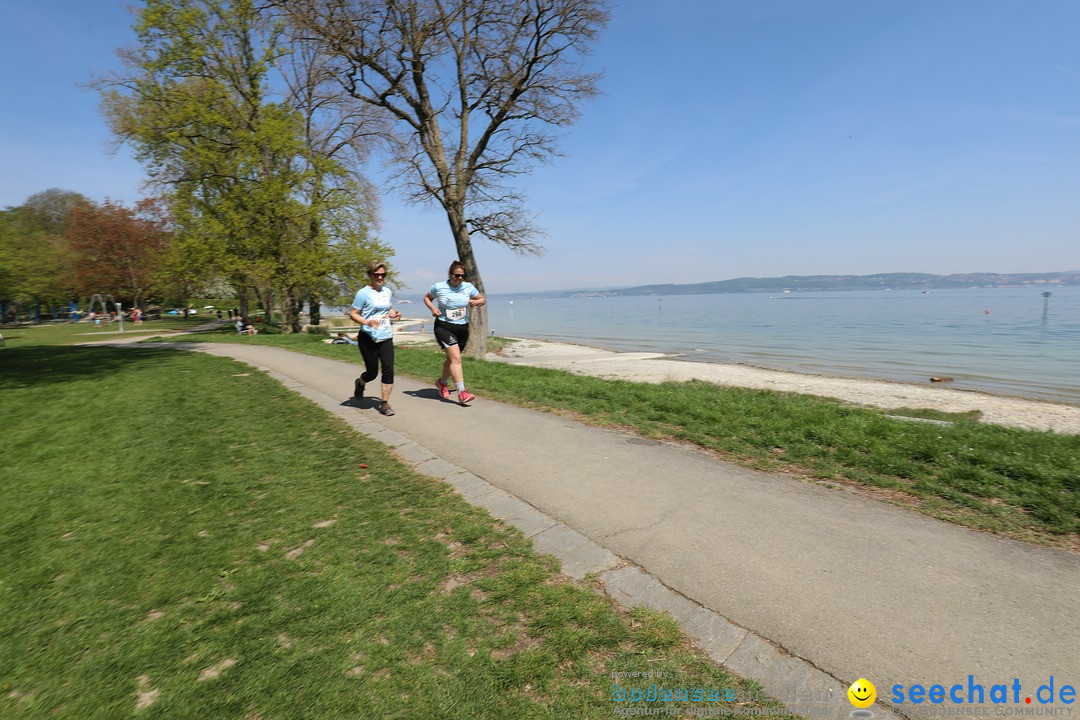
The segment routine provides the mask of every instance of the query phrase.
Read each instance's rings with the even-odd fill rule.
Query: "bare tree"
[[[379,134],[387,144],[397,180],[411,202],[436,202],[446,213],[458,255],[475,286],[484,291],[471,240],[474,234],[526,254],[541,251],[535,240],[540,231],[525,210],[522,196],[508,182],[556,155],[557,130],[569,126],[578,116],[579,101],[596,95],[598,74],[585,72],[580,63],[608,19],[608,0],[285,0],[291,20],[299,33],[322,44],[332,74],[352,99],[385,113],[388,127]],[[470,319],[470,355],[485,353],[488,315],[482,307]]]

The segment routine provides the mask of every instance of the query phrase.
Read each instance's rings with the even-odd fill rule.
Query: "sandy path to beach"
[[[922,385],[881,380],[820,376],[737,365],[681,361],[660,353],[618,352],[567,343],[521,339],[507,345],[500,355],[489,354],[488,359],[517,364],[564,370],[578,374],[643,382],[685,381],[695,379],[724,385],[830,397],[857,404],[889,409],[902,408],[925,408],[948,412],[980,411],[984,422],[1029,429],[1050,430],[1065,434],[1080,434],[1080,406],[1053,403],[956,389],[941,385]]]

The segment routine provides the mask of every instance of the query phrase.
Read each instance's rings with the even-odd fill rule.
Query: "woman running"
[[[463,264],[455,259],[449,268],[447,281],[435,283],[424,297],[424,301],[435,318],[434,329],[435,337],[446,356],[441,377],[435,382],[442,398],[448,400],[452,394],[447,380],[452,378],[458,397],[458,403],[464,407],[476,398],[465,389],[461,357],[469,338],[468,322],[470,308],[485,305],[485,298],[474,285],[466,281],[466,272]]]
[[[393,333],[390,321],[402,318],[400,312],[392,308],[392,292],[384,287],[387,274],[385,263],[373,260],[368,267],[369,284],[358,291],[348,313],[350,318],[361,326],[357,336],[357,343],[365,364],[365,372],[355,381],[354,396],[358,399],[364,396],[365,384],[375,379],[381,363],[382,374],[381,399],[378,410],[382,415],[391,416],[395,414],[388,402],[394,383],[394,354]]]

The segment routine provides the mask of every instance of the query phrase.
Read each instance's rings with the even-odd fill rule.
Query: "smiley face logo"
[[[860,678],[851,685],[848,690],[848,697],[851,704],[857,708],[868,708],[876,701],[876,690],[875,686],[864,678]]]

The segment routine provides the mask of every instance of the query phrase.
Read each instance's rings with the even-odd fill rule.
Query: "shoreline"
[[[685,359],[685,355],[651,352],[621,352],[567,342],[508,337],[512,341],[499,354],[489,353],[487,359],[508,363],[563,370],[582,375],[651,383],[697,380],[728,386],[829,397],[860,405],[885,409],[922,408],[957,413],[979,410],[981,422],[1005,426],[1075,435],[1080,434],[1080,406],[935,385],[925,385],[889,380],[816,375],[737,364],[702,362]]]

